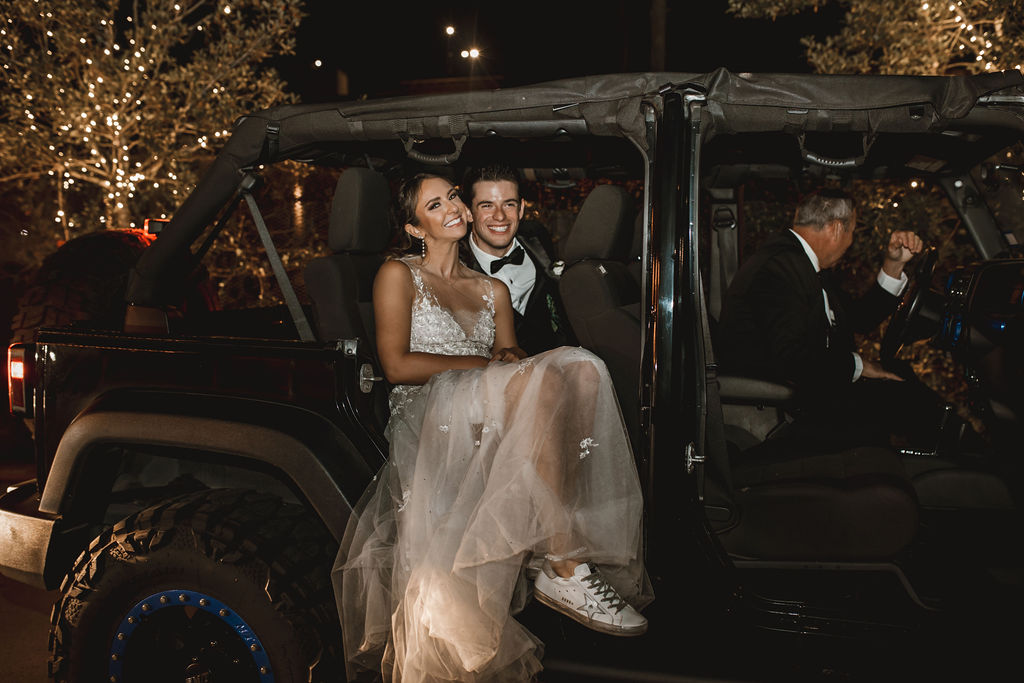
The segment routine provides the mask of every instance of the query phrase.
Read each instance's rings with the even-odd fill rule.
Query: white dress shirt
[[[524,251],[523,263],[519,265],[509,263],[503,266],[497,273],[491,274],[489,265],[500,257],[485,252],[477,246],[474,238],[470,236],[468,242],[473,253],[484,273],[502,281],[509,289],[513,308],[521,315],[525,315],[526,305],[537,278],[536,267],[526,250],[515,237],[502,257],[516,248],[521,247]]]
[[[903,291],[908,281],[907,273],[902,273],[899,279],[890,276],[880,269],[877,278],[878,284],[886,291],[895,296],[899,296]],[[795,231],[789,230],[798,240],[816,272],[820,272],[820,267],[818,259],[815,253],[808,243]],[[858,353],[852,352],[854,360],[854,370],[852,380],[854,383],[860,378],[863,371],[863,361]],[[835,316],[829,302],[828,294],[823,287],[822,292],[826,315],[831,325],[835,325]]]

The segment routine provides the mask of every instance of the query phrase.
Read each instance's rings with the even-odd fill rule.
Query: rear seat
[[[328,244],[332,255],[311,260],[304,270],[306,288],[313,304],[313,316],[318,337],[322,342],[358,338],[360,346],[373,360],[374,376],[382,377],[376,351],[372,297],[373,281],[384,258],[382,253],[388,245],[391,233],[389,216],[391,197],[389,185],[381,174],[366,168],[353,167],[344,171],[338,180],[332,202],[328,235]],[[373,411],[380,426],[386,423],[388,415],[386,381],[377,381],[373,390]]]
[[[639,432],[640,287],[629,271],[626,259],[634,227],[633,197],[621,186],[605,184],[595,187],[585,199],[564,245],[563,254],[566,266],[559,283],[559,290],[572,328],[581,346],[592,351],[605,362],[611,375],[629,432],[635,439]]]

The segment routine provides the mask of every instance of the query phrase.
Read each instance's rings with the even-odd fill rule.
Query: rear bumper
[[[51,589],[46,579],[46,563],[57,524],[57,518],[39,512],[37,489],[35,480],[11,486],[9,491],[0,496],[0,573],[14,580],[40,588]]]

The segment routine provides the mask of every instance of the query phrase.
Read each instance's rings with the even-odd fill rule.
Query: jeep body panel
[[[38,334],[36,348],[35,437],[40,474],[36,482],[3,497],[5,541],[0,552],[0,571],[17,579],[52,588],[88,537],[66,531],[85,528],[102,520],[114,481],[122,471],[121,449],[158,454],[165,448],[196,464],[193,468],[238,471],[262,469],[294,491],[295,497],[312,508],[339,540],[352,507],[382,462],[386,452],[378,434],[351,399],[360,397],[356,355],[342,350],[340,344],[327,346],[285,341],[218,338],[173,339],[45,329]]]

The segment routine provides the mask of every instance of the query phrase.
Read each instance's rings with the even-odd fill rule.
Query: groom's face
[[[514,238],[525,207],[520,197],[516,183],[506,180],[499,181],[478,181],[473,185],[470,209],[473,217],[472,230],[472,239],[481,250],[494,256],[503,256],[507,251]]]

